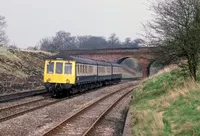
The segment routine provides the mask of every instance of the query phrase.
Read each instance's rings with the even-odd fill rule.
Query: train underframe
[[[65,95],[67,95],[67,96],[71,94],[81,93],[86,91],[89,90],[96,88],[102,87],[103,86],[110,85],[116,83],[118,83],[122,80],[120,79],[117,79],[113,80],[109,80],[97,82],[95,82],[81,83],[73,85],[71,84],[52,83],[45,83],[45,86],[48,92],[51,93],[52,98],[53,97],[57,97]]]

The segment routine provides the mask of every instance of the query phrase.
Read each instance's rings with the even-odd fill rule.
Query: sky
[[[130,37],[133,39],[140,37],[143,32],[142,24],[146,24],[144,23],[151,18],[148,8],[148,4],[147,0],[0,0],[0,15],[5,16],[7,24],[6,32],[9,38],[10,42],[9,44],[14,44],[21,48],[26,48],[29,46],[33,46],[37,45],[42,38],[54,36],[57,31],[63,30],[70,33],[74,36],[87,35],[99,36],[103,36],[107,39],[112,33],[116,33],[122,42],[126,37]]]

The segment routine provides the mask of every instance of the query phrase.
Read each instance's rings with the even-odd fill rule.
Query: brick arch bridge
[[[141,64],[142,68],[143,77],[147,77],[149,74],[149,69],[151,64],[154,60],[149,47],[141,47],[139,48],[121,48],[103,49],[92,49],[74,50],[69,50],[61,51],[61,53],[67,53],[68,55],[72,55],[82,57],[96,60],[100,60],[119,63],[128,58],[133,58],[135,59]]]

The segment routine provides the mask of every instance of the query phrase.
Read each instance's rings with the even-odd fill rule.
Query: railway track
[[[75,97],[81,94],[75,94],[77,95],[73,95],[65,98],[59,99],[55,99],[47,97],[38,99],[36,100],[29,101],[14,105],[8,107],[0,108],[0,122],[1,122],[20,116],[26,114],[26,113],[34,111],[54,104],[65,100],[68,99]],[[88,92],[90,92],[89,90]]]
[[[35,90],[23,92],[15,93],[4,95],[0,95],[0,103],[2,103],[6,102],[20,99],[28,97],[35,96],[43,94],[46,94],[47,93],[46,89],[42,89],[38,90]]]
[[[71,135],[84,136],[89,135],[91,131],[95,126],[102,118],[102,117],[110,111],[119,101],[133,90],[133,87],[131,86],[127,86],[127,87],[120,89],[105,96],[99,98],[94,101],[86,106],[78,110],[70,116],[63,121],[57,124],[52,128],[48,130],[42,134],[43,136],[56,135]]]
[[[0,95],[0,103],[3,103],[12,101],[21,99],[30,97],[35,96],[48,94],[49,93],[45,90],[47,89],[42,89],[38,90],[35,90],[24,92],[15,93],[3,95]],[[122,81],[119,83],[117,84],[122,84],[128,82],[126,81]]]
[[[2,108],[0,110],[0,122],[2,122],[19,116],[35,110],[51,105],[59,102],[64,100],[66,99],[54,99],[50,98],[46,97],[48,98],[42,98],[40,99],[27,102],[26,102],[19,104],[8,107]]]

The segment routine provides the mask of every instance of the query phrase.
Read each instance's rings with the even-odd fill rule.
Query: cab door
[[[64,63],[64,75],[66,83],[73,84],[75,84],[76,75],[75,71],[76,72],[75,68],[76,70],[75,61],[67,61],[65,62]]]

